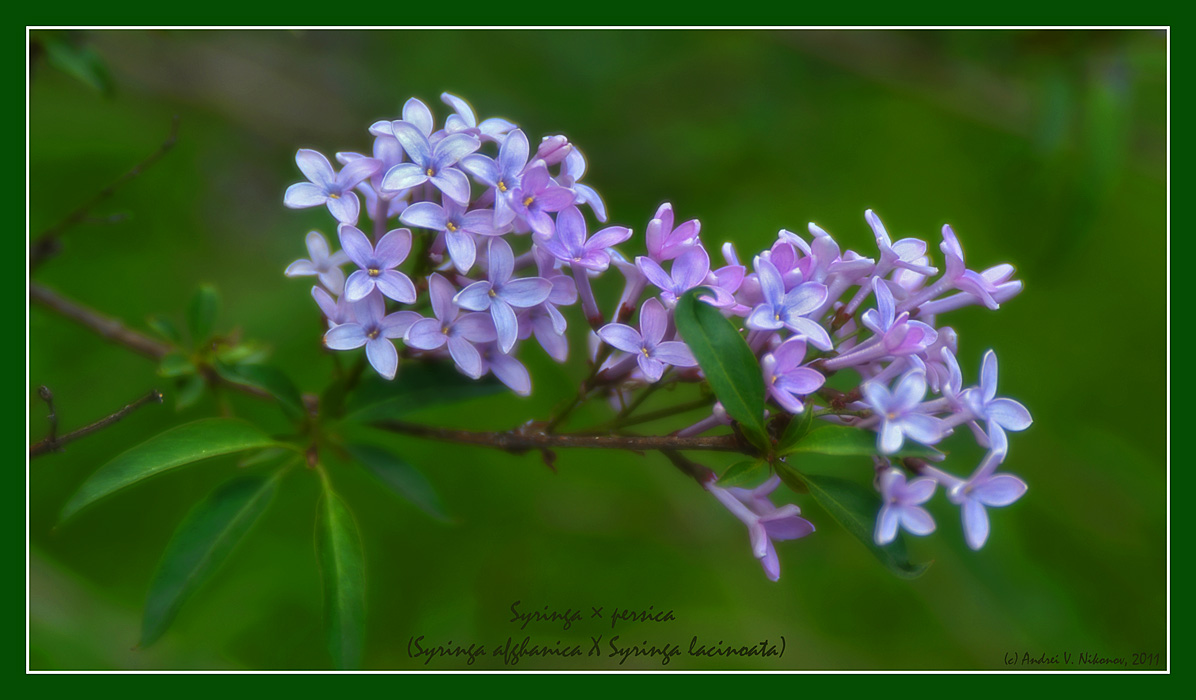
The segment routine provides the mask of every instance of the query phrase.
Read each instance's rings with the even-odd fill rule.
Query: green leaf
[[[87,46],[75,44],[65,33],[40,33],[40,39],[45,51],[49,64],[107,96],[113,92],[113,84],[106,66],[96,53]]]
[[[675,311],[677,329],[699,363],[718,399],[730,417],[739,423],[747,437],[761,450],[767,451],[769,443],[763,422],[764,408],[764,388],[762,375],[758,361],[739,332],[717,309],[696,299],[702,288],[688,291],[679,301]]]
[[[148,327],[164,339],[174,345],[181,345],[183,341],[182,336],[177,326],[171,318],[164,315],[158,314],[147,317],[147,323]]]
[[[827,425],[811,430],[794,444],[786,449],[778,451],[782,456],[798,453],[814,453],[837,456],[871,456],[879,454],[876,432],[852,427],[835,425]],[[907,441],[903,448],[890,456],[909,456],[926,457],[940,455],[938,451]]]
[[[929,567],[929,563],[914,564],[909,561],[903,538],[899,535],[893,542],[883,547],[876,545],[874,538],[875,522],[882,504],[878,494],[873,490],[848,480],[830,476],[804,474],[782,463],[780,469],[788,470],[807,487],[811,497],[841,525],[864,544],[871,552],[897,576],[909,579],[918,577]]]
[[[172,622],[183,603],[218,569],[267,507],[275,491],[281,471],[271,477],[253,476],[241,477],[225,483],[194,508],[180,525],[166,548],[151,586],[143,617],[140,647],[148,646],[161,637]]]
[[[439,496],[429,481],[415,468],[399,457],[382,448],[361,444],[347,445],[348,451],[356,461],[360,462],[393,491],[401,497],[409,501],[434,518],[446,522],[450,519]]]
[[[735,487],[740,487],[759,484],[770,472],[767,463],[760,459],[753,460],[749,459],[732,464],[718,480],[717,485],[724,488]]]
[[[415,410],[500,393],[508,389],[491,375],[476,381],[458,372],[451,363],[408,363],[400,366],[397,379],[389,382],[371,373],[352,394],[347,403],[346,418],[360,422],[397,417]]]
[[[181,352],[174,351],[168,353],[161,358],[158,370],[159,375],[165,377],[176,377],[195,374],[196,368],[191,359]]]
[[[273,366],[256,364],[229,365],[218,361],[213,365],[218,375],[230,382],[260,389],[277,399],[282,410],[293,420],[300,420],[305,414],[301,394],[288,375]]]
[[[199,401],[203,394],[206,386],[206,382],[202,376],[198,374],[192,374],[178,384],[178,392],[176,396],[176,410],[181,411],[192,406]]]
[[[329,635],[329,650],[338,669],[350,669],[359,667],[364,640],[365,604],[364,560],[362,546],[356,525],[350,512],[342,501],[325,481],[325,490],[319,506],[317,529],[317,552],[323,578],[325,618]]]
[[[782,455],[788,454],[795,445],[809,433],[813,425],[814,409],[807,405],[805,410],[800,414],[791,418],[777,444],[777,453]]]
[[[207,341],[212,335],[220,305],[220,299],[217,291],[212,285],[201,285],[191,300],[187,312],[187,322],[193,345],[198,347]]]
[[[149,477],[176,467],[217,456],[263,447],[276,446],[276,442],[253,425],[234,419],[215,418],[197,421],[173,428],[125,452],[101,467],[84,482],[63,509],[59,521],[64,521],[85,507],[115,492]]]

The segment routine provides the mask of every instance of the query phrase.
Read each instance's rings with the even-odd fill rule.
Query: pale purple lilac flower
[[[631,229],[619,226],[613,226],[603,229],[587,239],[587,229],[584,217],[576,206],[568,206],[560,211],[557,216],[555,230],[552,235],[539,241],[538,245],[551,254],[558,260],[574,268],[580,267],[600,272],[606,270],[610,263],[610,256],[606,249],[625,241],[633,235]]]
[[[459,272],[466,273],[474,266],[477,246],[473,234],[487,236],[495,235],[492,212],[483,208],[467,212],[465,206],[444,195],[441,205],[426,201],[412,204],[406,208],[400,217],[400,221],[406,225],[441,232],[452,262]]]
[[[306,244],[311,260],[305,259],[296,260],[289,265],[284,273],[287,277],[310,276],[317,276],[320,282],[334,295],[342,295],[346,276],[339,267],[349,262],[350,258],[343,250],[331,254],[326,240],[322,234],[313,230],[306,235]]]
[[[937,332],[925,323],[911,320],[907,311],[896,316],[894,297],[887,284],[880,278],[872,277],[872,286],[877,302],[877,308],[865,311],[861,318],[863,325],[881,337],[881,342],[886,354],[896,357],[921,353],[937,340]]]
[[[931,498],[936,488],[936,482],[930,478],[918,478],[908,482],[905,476],[900,470],[891,467],[879,475],[879,488],[883,504],[878,516],[874,538],[876,543],[881,546],[887,545],[896,538],[899,526],[912,534],[922,536],[927,535],[935,530],[934,520],[921,505]]]
[[[662,304],[654,298],[649,298],[642,306],[640,312],[640,331],[624,324],[609,324],[598,330],[598,335],[611,346],[635,356],[640,369],[647,381],[653,383],[660,380],[666,366],[691,367],[696,366],[697,362],[688,347],[681,341],[662,341],[668,329],[668,313]]]
[[[521,184],[522,174],[527,165],[530,147],[526,136],[521,130],[515,129],[508,134],[500,147],[497,160],[482,154],[473,153],[461,159],[461,167],[481,182],[492,188],[494,192],[493,223],[496,228],[501,229],[509,225],[516,218],[516,211],[512,204],[512,199]]]
[[[397,229],[386,233],[374,248],[361,230],[343,223],[339,229],[339,235],[342,246],[349,257],[360,269],[351,274],[345,284],[345,296],[352,302],[366,297],[375,288],[390,298],[402,303],[415,303],[416,291],[412,282],[405,274],[393,269],[405,260],[411,248],[411,232],[407,229]]]
[[[433,146],[419,127],[404,121],[392,122],[393,136],[400,142],[411,161],[393,166],[386,174],[381,184],[384,190],[404,190],[429,181],[451,199],[464,205],[469,203],[470,197],[469,180],[465,173],[453,167],[460,159],[480,148],[480,140],[462,133],[449,135],[440,140]]]
[[[558,184],[574,191],[577,203],[588,205],[599,222],[607,222],[607,215],[605,205],[600,195],[591,187],[580,182],[586,171],[586,161],[580,150],[573,147],[564,158],[562,171],[558,177]]]
[[[525,366],[506,351],[501,349],[497,343],[491,342],[483,345],[479,348],[481,359],[482,373],[490,372],[504,384],[519,396],[528,396],[531,392],[531,383],[530,376]]]
[[[499,344],[504,352],[509,352],[514,345],[518,334],[518,322],[513,308],[528,308],[541,303],[547,299],[552,291],[552,283],[540,277],[518,278],[512,280],[514,260],[510,246],[501,238],[491,238],[488,249],[488,267],[487,280],[473,283],[463,289],[452,300],[462,308],[474,311],[490,311],[493,318]]]
[[[389,380],[395,377],[398,366],[398,353],[391,339],[401,338],[419,317],[415,312],[403,311],[386,315],[384,298],[375,291],[353,306],[354,320],[334,327],[324,335],[324,345],[335,350],[349,350],[365,346],[368,361],[380,375]]]
[[[948,497],[951,502],[961,506],[961,512],[966,543],[974,550],[981,549],[989,537],[990,525],[986,507],[1005,507],[1017,501],[1028,490],[1025,482],[1012,474],[1004,473],[996,474],[995,470],[1004,459],[1004,453],[994,450],[988,453],[974,474],[967,480],[952,479],[953,483],[948,488]]]
[[[479,123],[471,106],[465,100],[446,92],[441,95],[442,101],[454,109],[456,113],[446,118],[445,131],[449,134],[461,132],[485,141],[501,142],[506,135],[516,127],[513,123],[501,118],[489,118]]]
[[[650,258],[658,263],[675,258],[690,247],[698,244],[701,223],[696,219],[692,219],[674,228],[674,214],[671,203],[666,202],[660,205],[653,218],[649,223],[645,232],[647,250]]]
[[[766,575],[772,582],[780,579],[780,564],[773,541],[795,540],[815,532],[814,525],[800,516],[800,507],[789,503],[778,508],[771,501],[769,496],[781,482],[775,475],[754,489],[717,487],[716,479],[712,478],[704,483],[706,489],[748,528],[753,555],[760,561]]]
[[[825,382],[825,377],[814,369],[801,365],[806,353],[806,342],[799,337],[791,337],[770,353],[766,353],[761,359],[765,387],[768,395],[787,411],[793,414],[801,413],[805,409],[799,397],[814,394]]]
[[[822,350],[831,350],[832,344],[829,335],[820,324],[804,316],[820,307],[827,297],[827,286],[817,282],[805,282],[787,291],[779,271],[772,263],[758,256],[754,264],[764,301],[754,308],[745,322],[745,326],[754,330],[776,330],[787,328],[805,338],[811,343]]]
[[[527,225],[532,231],[542,236],[552,235],[554,224],[548,212],[558,212],[574,203],[575,195],[573,191],[553,183],[543,161],[535,161],[523,171],[519,186],[512,195],[510,202],[513,210]]]
[[[296,155],[296,164],[309,182],[297,183],[290,186],[284,196],[284,206],[295,209],[326,205],[333,216],[341,223],[356,224],[361,204],[352,189],[376,172],[382,164],[371,158],[357,159],[345,165],[339,173],[335,172],[326,157],[314,150],[300,149]]]
[[[986,420],[988,437],[992,449],[1003,453],[1007,452],[1007,439],[1004,430],[1023,431],[1032,424],[1032,419],[1027,409],[1020,403],[1012,399],[996,397],[998,373],[996,354],[990,349],[984,355],[979,386],[969,389],[963,393],[963,399],[974,418]]]
[[[353,304],[344,295],[335,300],[323,287],[313,286],[311,292],[314,299],[328,323],[328,328],[354,321]]]
[[[892,392],[880,382],[870,381],[863,384],[861,390],[865,401],[880,420],[880,428],[878,432],[878,449],[883,454],[892,454],[900,449],[906,437],[927,445],[935,444],[945,436],[941,419],[922,413],[918,410],[927,390],[926,378],[922,371],[914,370],[903,375]]]
[[[485,370],[475,344],[493,341],[496,337],[493,320],[485,313],[472,313],[461,315],[458,307],[453,298],[455,290],[452,284],[438,273],[429,277],[429,295],[434,317],[420,319],[411,324],[404,341],[411,347],[423,350],[435,350],[446,345],[453,361],[463,373],[475,379],[481,376]]]
[[[636,263],[648,281],[661,290],[660,297],[669,308],[674,306],[681,295],[702,283],[706,278],[710,270],[709,256],[701,246],[693,246],[673,260],[671,270],[668,274],[657,262],[648,257],[640,256],[636,258]]]

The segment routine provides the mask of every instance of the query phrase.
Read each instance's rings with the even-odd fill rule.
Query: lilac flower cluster
[[[646,293],[639,315],[640,330],[618,322],[599,329],[598,336],[617,351],[604,363],[604,372],[627,387],[660,381],[673,367],[683,380],[694,362],[676,335],[670,312],[680,294],[699,286],[705,289],[702,299],[736,322],[758,359],[770,404],[790,415],[814,409],[825,422],[876,431],[877,487],[884,502],[877,518],[875,541],[882,546],[892,541],[900,528],[918,536],[931,533],[936,525],[923,505],[941,485],[952,503],[961,506],[965,540],[974,550],[984,546],[989,530],[986,508],[1010,505],[1027,490],[1017,476],[995,473],[1009,451],[1006,431],[1024,431],[1032,422],[1028,411],[1015,400],[997,397],[997,359],[991,350],[984,356],[979,385],[965,388],[957,358],[957,333],[937,323],[938,316],[961,307],[980,304],[992,310],[1022,291],[1010,265],[1000,265],[978,272],[968,269],[952,228],[942,227],[943,274],[931,264],[927,243],[911,237],[894,242],[874,212],[865,212],[879,251],[872,258],[841,248],[825,230],[810,223],[808,239],[782,229],[771,247],[752,258],[750,272],[728,243],[720,249],[725,264],[715,269],[700,237],[700,224],[695,220],[675,227],[673,210],[666,203],[647,227],[647,255],[617,266],[626,275],[626,289],[617,311],[623,315]],[[897,461],[906,441],[934,446],[965,424],[988,453],[968,479],[951,475],[923,460]],[[738,491],[707,483],[707,488],[750,527],[755,552],[771,579],[776,577],[775,552],[761,538],[786,539],[758,526],[759,515],[776,511],[766,504],[771,480],[747,497]],[[859,376],[860,385],[847,393],[823,390],[827,376],[849,370]],[[711,415],[679,433],[693,435],[731,422],[717,404]],[[809,533],[814,528],[796,527],[797,512],[785,513],[783,532]],[[918,470],[917,478],[908,481],[902,466]]]
[[[606,221],[605,205],[595,190],[580,182],[587,168],[583,155],[563,136],[545,137],[533,152],[526,134],[508,120],[493,118],[479,122],[468,103],[447,93],[441,97],[452,111],[438,130],[430,107],[414,97],[405,104],[400,120],[375,122],[369,130],[374,139],[371,155],[337,152],[338,172],[324,155],[306,148],[297,152],[296,163],[308,180],[288,187],[283,203],[292,209],[325,206],[338,223],[339,252],[331,253],[325,236],[313,230],[306,238],[310,259],[297,260],[286,269],[287,276],[316,276],[320,284],[311,290],[328,323],[324,346],[339,351],[365,347],[369,364],[384,378],[395,379],[399,364],[398,340],[411,356],[443,355],[464,374],[475,379],[490,372],[521,396],[531,392],[530,374],[516,356],[519,343],[532,337],[558,362],[567,359],[566,318],[558,308],[582,302],[590,319],[599,319],[589,280],[609,268],[607,248],[629,239],[632,230],[612,225],[588,237],[583,205],[600,221]],[[359,228],[363,197],[369,225]],[[355,268],[347,277],[341,267],[351,263]]]
[[[672,313],[680,297],[693,288],[737,325],[757,359],[772,409],[794,415],[813,410],[822,422],[876,431],[876,485],[882,498],[874,539],[884,546],[902,529],[923,536],[936,528],[924,505],[941,485],[951,503],[961,506],[966,542],[978,550],[989,536],[987,508],[1009,505],[1027,490],[1020,478],[995,472],[1009,452],[1006,431],[1024,431],[1032,420],[1021,403],[997,396],[997,358],[990,350],[984,357],[978,385],[965,387],[957,357],[957,333],[937,321],[946,312],[974,304],[994,309],[1022,291],[1010,264],[972,271],[950,226],[942,228],[942,270],[932,265],[927,242],[912,237],[894,241],[873,211],[864,214],[878,248],[871,257],[841,248],[828,232],[810,223],[807,238],[783,229],[768,248],[744,262],[729,242],[716,250],[722,261],[713,261],[696,219],[678,224],[671,204],[662,204],[645,228],[646,255],[629,257],[615,248],[632,237],[631,228],[610,225],[590,234],[583,208],[602,224],[608,220],[602,198],[581,181],[587,168],[583,155],[564,135],[543,138],[534,152],[525,133],[505,119],[478,120],[467,102],[444,93],[451,112],[438,130],[430,109],[416,98],[408,101],[399,120],[374,123],[372,154],[338,153],[339,172],[316,151],[300,150],[295,161],[309,181],[290,186],[283,201],[290,208],[325,206],[337,221],[341,251],[332,254],[323,235],[313,231],[306,237],[310,258],[292,263],[286,275],[318,277],[312,293],[329,324],[323,343],[334,351],[365,347],[370,365],[389,380],[398,372],[400,340],[407,356],[444,356],[469,378],[491,373],[520,395],[531,392],[530,375],[517,357],[520,343],[534,338],[550,357],[562,362],[568,357],[564,308],[579,303],[590,326],[595,383],[617,401],[638,388],[662,382],[704,380],[694,356],[677,332]],[[774,581],[780,572],[773,541],[803,537],[815,529],[792,505],[775,508],[767,496],[778,485],[775,477],[754,490],[721,488],[711,481],[705,487],[749,527],[754,553]],[[966,480],[922,461],[898,459],[907,442],[934,446],[965,425],[988,454]],[[624,278],[622,295],[606,315],[591,292],[591,280],[614,266]],[[695,435],[731,422],[717,403],[709,415],[678,434]],[[828,376],[850,370],[861,380],[854,390],[839,393],[823,386]],[[370,234],[358,227],[362,196]]]

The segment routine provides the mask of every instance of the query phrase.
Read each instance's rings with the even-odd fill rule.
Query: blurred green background
[[[783,659],[675,660],[668,669],[1001,669],[1009,652],[1117,655],[1166,652],[1166,35],[1151,31],[305,31],[94,31],[71,36],[103,60],[115,90],[106,96],[38,57],[30,87],[28,188],[31,232],[43,231],[158,146],[176,113],[182,118],[178,147],[94,213],[128,213],[120,224],[79,226],[33,278],[144,330],[148,314],[181,314],[197,284],[213,282],[225,298],[221,326],[264,341],[305,391],[319,391],[331,375],[307,281],[282,277],[312,226],[333,234],[326,212],[285,210],[281,194],[298,176],[295,149],[369,151],[368,124],[397,117],[406,98],[418,95],[443,119],[442,90],[468,98],[480,115],[512,118],[532,136],[566,133],[589,157],[587,181],[604,195],[613,221],[641,232],[660,201],[672,201],[680,221],[698,216],[707,243],[734,240],[743,256],[768,244],[781,226],[800,231],[812,220],[864,255],[874,250],[862,212],[874,207],[896,238],[913,234],[937,245],[940,225],[952,223],[975,270],[1006,261],[1016,265],[1026,291],[995,313],[972,307],[941,319],[958,330],[965,380],[975,381],[982,352],[994,347],[1001,361],[1001,394],[1022,400],[1036,419],[1030,431],[1012,436],[1007,469],[1025,478],[1030,492],[1010,508],[992,510],[993,536],[979,554],[964,545],[957,508],[935,496],[936,534],[908,540],[914,559],[935,564],[914,582],[894,578],[810,500],[781,490],[820,528],[814,537],[779,545],[783,578],[770,584],[752,557],[742,525],[658,455],[561,452],[555,475],[534,455],[520,456],[382,435],[369,437],[405,455],[434,482],[458,522],[443,526],[390,494],[358,466],[332,465],[332,479],[355,513],[364,541],[368,579],[367,668],[423,668],[407,656],[408,641],[498,644],[511,637],[589,646],[590,636],[620,634],[623,642],[754,644],[787,640]],[[29,466],[29,656],[32,669],[327,668],[313,533],[319,479],[304,469],[291,475],[262,521],[156,646],[136,651],[140,611],[158,556],[189,506],[239,470],[234,459],[212,460],[129,488],[55,529],[58,510],[86,476],[114,455],[172,425],[218,413],[214,398],[176,413],[172,385],[149,363],[36,306],[29,315],[29,440],[47,433],[36,386],[52,387],[64,431],[91,421],[157,386],[168,400]],[[573,361],[561,367],[525,348],[536,392],[527,400],[504,394],[415,416],[431,424],[498,430],[550,414],[580,380],[581,316],[571,314]],[[512,625],[510,605],[524,609],[672,609],[677,621],[657,624]],[[236,414],[283,431],[276,409],[240,395],[228,397]],[[616,668],[617,659],[525,660],[516,668]],[[811,463],[810,470],[869,479],[869,463]],[[947,467],[966,475],[980,455],[960,442]],[[600,404],[578,415],[577,427],[609,415]],[[621,668],[660,668],[659,662],[633,659]],[[618,294],[614,273],[600,294]],[[470,668],[504,668],[490,657]],[[428,668],[466,668],[443,660]]]

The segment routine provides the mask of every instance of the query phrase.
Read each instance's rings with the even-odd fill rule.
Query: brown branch
[[[113,195],[119,188],[142,173],[147,168],[164,156],[177,142],[179,119],[177,115],[172,118],[170,130],[167,138],[155,151],[98,193],[93,198],[74,210],[58,223],[43,232],[33,241],[30,251],[30,270],[35,269],[42,263],[57,253],[60,248],[59,236],[69,229],[88,220],[91,210]],[[114,217],[107,217],[110,222]]]
[[[451,429],[409,423],[393,420],[372,422],[374,427],[394,432],[433,440],[486,447],[517,453],[528,451],[561,448],[583,448],[616,449],[632,451],[668,451],[691,450],[754,453],[752,447],[733,434],[727,435],[682,437],[673,435],[659,436],[640,436],[597,434],[558,434],[543,432],[542,425],[508,431],[486,432]]]
[[[57,420],[53,413],[52,398],[45,398],[49,393],[48,388],[44,393],[39,389],[43,399],[51,405],[51,432],[48,437],[29,447],[29,455],[30,459],[38,457],[53,451],[57,451],[67,444],[102,429],[119,421],[130,413],[144,405],[151,402],[161,403],[163,398],[161,393],[153,389],[149,393],[115,412],[91,424],[60,437],[55,437]]]
[[[171,350],[169,346],[154,339],[126,327],[121,321],[107,316],[67,298],[48,288],[36,283],[31,283],[29,288],[30,300],[47,308],[86,327],[106,339],[151,359],[159,360]]]
[[[30,283],[30,300],[89,329],[104,338],[152,360],[159,360],[172,350],[170,346],[141,333],[128,328],[120,321],[65,297],[57,292],[37,283]],[[246,394],[260,398],[273,399],[269,393],[256,387],[227,381],[209,368],[205,368],[203,376],[209,383],[226,385]]]

